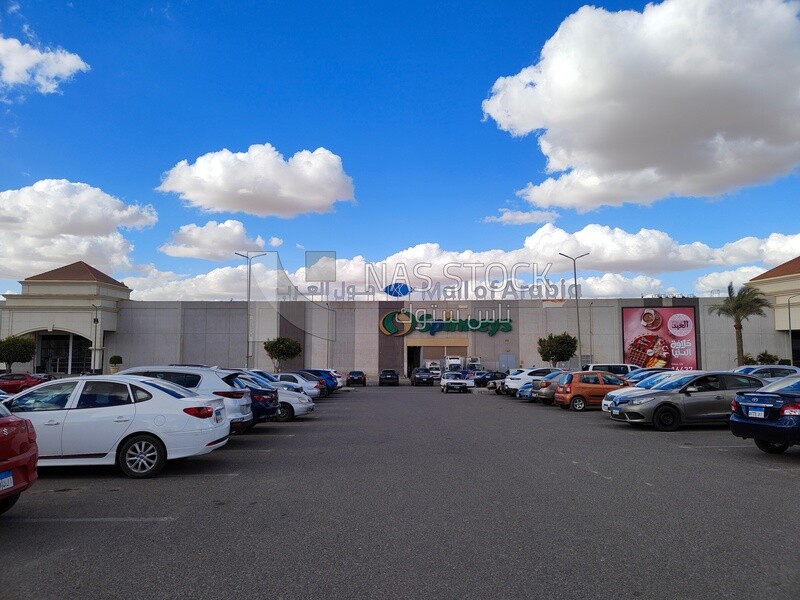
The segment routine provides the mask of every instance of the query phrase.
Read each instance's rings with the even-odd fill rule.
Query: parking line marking
[[[176,517],[106,517],[102,518],[31,518],[9,519],[17,522],[36,523],[122,523],[161,522],[172,522],[176,520]]]

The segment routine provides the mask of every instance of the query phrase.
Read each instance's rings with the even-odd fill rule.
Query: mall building
[[[37,343],[36,357],[31,363],[13,365],[14,370],[66,374],[108,370],[108,357],[120,355],[125,367],[154,364],[185,363],[238,367],[247,365],[273,371],[273,364],[263,349],[263,342],[281,335],[301,342],[303,354],[282,368],[334,368],[343,373],[358,368],[374,378],[380,370],[392,368],[404,375],[412,367],[447,356],[479,357],[485,368],[502,370],[544,364],[537,350],[537,341],[551,333],[567,332],[577,337],[580,322],[581,363],[625,362],[681,368],[732,369],[736,361],[733,321],[709,313],[709,309],[723,298],[670,297],[603,299],[532,300],[432,301],[393,300],[331,301],[131,301],[131,288],[82,261],[21,280],[20,294],[6,294],[0,305],[0,339],[12,335],[33,336]],[[769,297],[773,306],[764,318],[754,317],[744,323],[744,349],[754,356],[765,350],[782,358],[800,359],[800,343],[791,326],[800,322],[800,256],[755,278],[751,283]]]

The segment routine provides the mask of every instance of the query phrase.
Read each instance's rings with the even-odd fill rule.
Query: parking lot
[[[360,388],[319,401],[312,416],[289,423],[260,425],[209,455],[168,464],[162,475],[150,480],[128,480],[112,468],[41,468],[39,481],[0,522],[0,598],[70,599],[75,598],[271,598],[797,598],[800,576],[794,553],[800,527],[795,504],[800,488],[800,450],[770,457],[721,427],[692,428],[666,434],[616,423],[599,411],[574,413],[484,392],[445,395],[433,387]]]

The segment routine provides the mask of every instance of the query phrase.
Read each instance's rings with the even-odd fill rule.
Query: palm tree
[[[709,306],[709,313],[721,316],[727,316],[733,319],[736,338],[737,366],[744,365],[744,354],[742,332],[742,322],[753,316],[766,317],[763,309],[770,306],[769,302],[759,290],[750,287],[744,286],[734,293],[733,283],[731,281],[728,286],[728,297],[720,304]]]

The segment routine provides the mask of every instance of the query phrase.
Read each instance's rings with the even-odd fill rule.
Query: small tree
[[[577,339],[566,332],[556,335],[550,334],[545,338],[538,339],[538,351],[543,360],[549,362],[551,366],[555,366],[557,362],[567,361],[575,354],[577,347]]]
[[[292,360],[301,354],[302,350],[301,344],[295,340],[285,337],[280,337],[267,341],[263,344],[264,349],[273,362],[275,366],[276,371],[280,371],[280,364],[285,361]]]
[[[16,336],[10,336],[0,341],[0,362],[6,363],[7,372],[10,372],[13,363],[24,363],[29,362],[34,358],[36,351],[36,344],[34,340],[28,337]]]
[[[766,349],[755,357],[758,364],[762,364],[771,365],[778,364],[779,356],[769,353]]]

